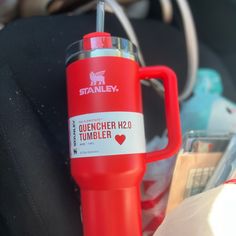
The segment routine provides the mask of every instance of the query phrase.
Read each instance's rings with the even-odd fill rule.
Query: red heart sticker
[[[126,138],[126,136],[124,135],[117,135],[116,134],[115,139],[120,145],[122,145]]]

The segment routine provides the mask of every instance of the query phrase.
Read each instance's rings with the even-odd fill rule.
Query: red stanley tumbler
[[[145,171],[146,163],[164,159],[170,157],[178,151],[181,143],[181,138],[177,84],[175,73],[169,68],[162,66],[157,66],[140,68],[137,59],[137,52],[135,47],[132,43],[125,39],[110,36],[109,33],[90,33],[80,41],[73,44],[68,48],[67,62],[67,82],[69,125],[71,168],[72,176],[81,189],[82,219],[85,236],[142,236],[141,215],[140,184]],[[160,78],[163,82],[165,90],[165,106],[169,143],[165,149],[146,154],[144,127],[142,108],[141,88],[140,81],[151,78]]]

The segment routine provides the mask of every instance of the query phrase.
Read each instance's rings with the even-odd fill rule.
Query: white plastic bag
[[[186,199],[176,208],[171,212],[166,217],[163,222],[157,230],[154,236],[223,236],[235,236],[236,234],[235,220],[236,210],[236,184],[225,184],[213,189]]]

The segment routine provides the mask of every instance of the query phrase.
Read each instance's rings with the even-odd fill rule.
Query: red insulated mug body
[[[83,40],[73,45],[70,49],[71,51],[67,59],[67,86],[68,102],[71,170],[72,176],[80,187],[81,191],[82,215],[85,236],[141,236],[141,211],[139,186],[145,170],[145,164],[148,162],[169,157],[177,151],[180,145],[181,135],[180,131],[177,87],[175,75],[171,70],[165,67],[152,67],[140,68],[136,59],[136,49],[128,40],[112,37],[105,33],[96,33],[85,36]],[[146,153],[140,80],[154,77],[162,78],[165,88],[165,100],[169,143],[166,149],[157,152]]]

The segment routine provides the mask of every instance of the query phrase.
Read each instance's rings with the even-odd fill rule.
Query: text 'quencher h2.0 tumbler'
[[[67,63],[67,85],[71,165],[71,172],[74,179],[81,189],[82,219],[85,236],[142,236],[141,222],[140,185],[145,169],[145,164],[170,157],[178,151],[181,141],[181,137],[177,85],[176,76],[172,70],[163,66],[157,66],[140,68],[137,61],[137,52],[135,47],[126,39],[111,37],[109,33],[96,32],[87,35],[80,41],[73,44],[68,48]],[[165,90],[165,107],[169,142],[166,149],[146,154],[144,127],[142,108],[141,90],[140,79],[160,78],[163,82]]]

